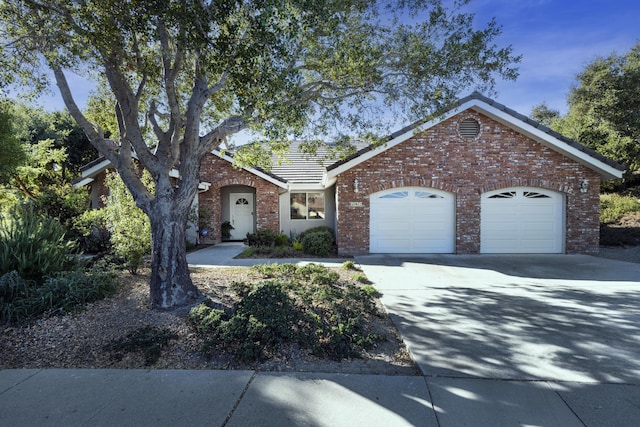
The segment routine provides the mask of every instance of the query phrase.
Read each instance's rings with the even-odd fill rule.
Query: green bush
[[[317,226],[319,227],[314,227],[301,232],[297,238],[301,243],[302,241],[306,235],[319,232],[328,232],[331,237],[331,242],[333,245],[334,239],[334,233],[332,228],[325,226]]]
[[[353,277],[357,282],[365,284],[369,283],[369,281],[367,277],[364,273],[358,273]]]
[[[615,222],[627,214],[635,212],[640,212],[640,202],[637,197],[629,196],[623,196],[615,193],[613,194],[604,194],[600,196],[600,203],[601,207],[600,216],[600,222],[604,224]]]
[[[75,248],[75,242],[66,239],[66,229],[57,221],[53,219],[39,216],[30,205],[16,207],[10,211],[8,215],[0,220],[0,275],[16,270],[20,277],[30,280],[40,281],[45,277],[67,269],[73,266],[73,262],[69,255]]]
[[[333,235],[326,230],[322,230],[305,234],[301,241],[304,253],[317,256],[325,256],[329,255],[333,241]]]
[[[271,247],[285,246],[289,246],[289,240],[287,236],[281,233],[277,233],[269,229],[265,229],[263,230],[259,230],[255,233],[248,233],[246,238],[245,243],[253,247],[262,247],[266,248]]]
[[[339,275],[324,266],[313,264],[298,266],[292,264],[252,266],[253,273],[265,280],[255,283],[235,282],[231,287],[239,299],[228,312],[213,308],[213,304],[204,303],[192,309],[188,317],[188,324],[205,339],[204,351],[222,349],[231,352],[243,363],[265,358],[282,344],[290,343],[295,344],[319,356],[339,360],[348,357],[357,357],[362,349],[370,348],[380,337],[368,329],[366,320],[370,316],[378,314],[374,298],[377,293],[374,288],[341,283]]]
[[[0,276],[0,319],[10,323],[23,323],[31,321],[46,313],[53,314],[70,312],[80,308],[89,303],[114,294],[117,288],[116,274],[106,264],[96,263],[91,269],[84,271],[79,269],[69,272],[61,272],[46,278],[40,283],[20,277],[17,271],[13,271]]]
[[[293,248],[297,251],[302,251],[303,247],[301,242],[297,239],[294,239],[292,242],[292,244]]]
[[[116,173],[108,173],[104,183],[110,189],[110,196],[103,199],[105,203],[104,213],[106,217],[108,228],[111,234],[111,242],[113,246],[113,254],[123,262],[131,274],[136,274],[138,269],[142,266],[144,256],[150,254],[152,246],[151,237],[151,228],[149,219],[145,213],[137,207],[131,195],[120,178]],[[153,181],[146,170],[142,177],[142,182],[153,192]]]
[[[265,229],[263,230],[259,230],[255,233],[248,233],[245,240],[246,244],[252,247],[271,247],[275,246],[278,234],[270,229]]]
[[[342,265],[342,268],[346,270],[358,270],[358,269],[354,261],[350,260],[346,260]]]
[[[108,228],[108,218],[104,209],[93,209],[84,212],[73,220],[73,227],[79,237],[78,242],[81,251],[85,253],[91,253],[93,254],[109,252],[112,247],[110,239],[111,235]]]
[[[234,315],[225,317],[224,311],[212,308],[206,304],[201,304],[190,311],[188,318],[188,322],[197,332],[209,336],[204,348],[211,349],[220,347],[232,350],[241,362],[249,362],[263,359],[266,350],[271,349],[279,343],[292,340],[296,332],[294,328],[298,321],[299,311],[294,308],[295,303],[278,282],[268,281],[257,285],[247,292],[234,308]],[[239,290],[244,294],[249,289],[240,286]]]

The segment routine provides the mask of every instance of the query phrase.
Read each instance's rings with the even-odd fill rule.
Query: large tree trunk
[[[193,284],[190,277],[186,257],[186,248],[185,241],[189,208],[179,209],[175,201],[169,198],[164,200],[156,199],[150,216],[152,235],[153,258],[150,285],[150,296],[152,308],[159,309],[165,309],[185,305],[195,300],[199,295],[199,291]]]

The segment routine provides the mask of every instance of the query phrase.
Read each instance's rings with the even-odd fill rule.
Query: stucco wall
[[[325,219],[311,219],[307,220],[295,219],[291,219],[290,214],[290,192],[285,192],[280,195],[280,231],[287,235],[296,235],[308,229],[321,226],[325,226],[335,229],[335,213],[336,209],[335,198],[335,188],[332,187],[325,190],[293,190],[293,192],[323,192],[325,199]]]
[[[385,189],[409,186],[431,187],[456,194],[456,253],[467,254],[480,252],[480,206],[481,194],[488,191],[515,186],[528,186],[551,189],[563,193],[566,200],[566,231],[565,252],[570,253],[597,253],[599,240],[599,200],[600,176],[590,169],[544,146],[477,112],[466,111],[340,174],[336,183],[338,218],[338,245],[340,254],[363,254],[369,252],[369,195]],[[458,132],[458,122],[467,118],[474,118],[480,123],[481,131],[477,138],[462,138]],[[579,191],[582,180],[588,180],[587,192]],[[358,180],[358,193],[354,192],[354,182]]]

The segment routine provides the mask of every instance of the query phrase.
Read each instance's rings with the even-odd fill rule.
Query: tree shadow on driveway
[[[530,268],[514,272],[496,269],[493,259],[489,264],[482,264],[482,256],[476,256],[474,268],[464,259],[456,262],[456,256],[442,257],[445,262],[434,263],[433,258],[420,262],[420,258],[409,258],[396,266],[370,263],[367,256],[361,264],[370,280],[381,290],[383,302],[424,374],[428,376],[441,376],[533,380],[545,380],[640,384],[640,282],[634,281],[636,264],[615,262],[606,265],[617,267],[609,271],[599,270],[588,278],[580,267],[585,259],[600,260],[587,255],[572,264],[565,257],[559,265],[545,266],[528,264]],[[569,267],[564,279],[557,279],[563,267]],[[503,265],[509,264],[510,257],[501,257]],[[538,270],[539,274],[529,274],[533,270]]]

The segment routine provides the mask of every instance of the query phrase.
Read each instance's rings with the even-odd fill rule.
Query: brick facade
[[[467,110],[344,172],[337,177],[338,243],[340,253],[353,255],[369,253],[369,196],[379,191],[406,186],[430,187],[454,193],[456,198],[456,254],[480,253],[480,209],[481,195],[485,192],[513,186],[536,187],[558,191],[565,196],[566,212],[565,253],[597,253],[599,241],[599,204],[600,174],[557,152],[475,111]],[[461,137],[458,132],[458,122],[471,117],[480,123],[480,135],[475,138]],[[586,192],[579,191],[583,179],[588,181]],[[358,192],[354,192],[354,182],[357,178]]]
[[[268,181],[243,169],[234,168],[231,163],[213,154],[209,154],[201,162],[200,181],[211,182],[211,187],[207,191],[199,194],[199,207],[205,209],[210,213],[209,224],[209,234],[206,239],[201,239],[202,243],[217,243],[221,241],[221,221],[222,211],[221,189],[226,186],[241,185],[252,187],[255,191],[255,226],[257,230],[268,229],[279,232],[279,187]]]

